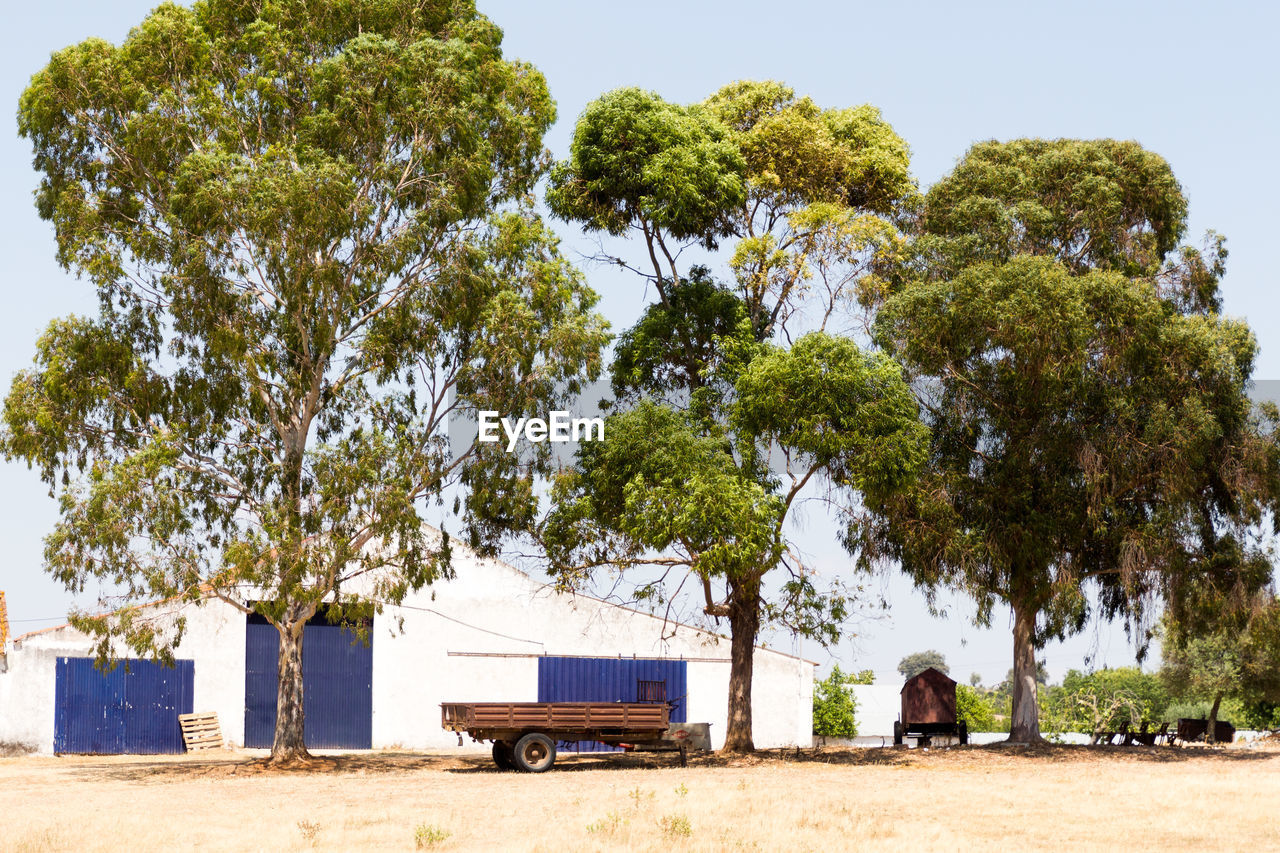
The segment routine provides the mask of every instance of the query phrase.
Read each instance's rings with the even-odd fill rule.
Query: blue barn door
[[[59,657],[55,668],[55,726],[54,749],[56,753],[103,754],[143,754],[180,753],[185,750],[177,715],[192,712],[194,664],[192,660],[177,660],[172,668],[146,660],[129,660],[108,673],[95,669],[93,659]]]
[[[304,688],[305,743],[308,748],[372,748],[372,646],[363,643],[349,630],[318,618],[309,622],[304,630],[302,659]],[[246,680],[245,747],[270,748],[273,741],[276,718],[279,638],[276,629],[260,617],[250,616],[246,626]]]
[[[670,721],[687,722],[687,662],[682,660],[567,657],[540,657],[539,661],[538,702],[639,702],[638,685],[640,681],[664,682],[666,698],[671,704]],[[581,751],[614,751],[615,748],[594,742],[585,741],[564,745],[567,749]]]

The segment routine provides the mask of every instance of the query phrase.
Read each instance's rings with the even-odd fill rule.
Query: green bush
[[[1179,718],[1207,719],[1212,705],[1211,701],[1182,701],[1169,704],[1163,711],[1160,721],[1175,724]],[[1217,716],[1217,720],[1229,722],[1242,728],[1253,728],[1246,708],[1240,701],[1233,698],[1226,698],[1221,701]]]
[[[1156,724],[1165,719],[1170,697],[1166,686],[1157,674],[1144,672],[1137,667],[1118,667],[1087,673],[1072,669],[1068,671],[1058,694],[1049,703],[1064,721],[1064,729],[1089,734],[1098,726],[1107,731],[1116,731],[1127,725],[1136,731],[1143,723]],[[1093,720],[1090,711],[1094,708],[1112,710],[1105,720]],[[1091,703],[1084,701],[1091,697],[1095,700]]]
[[[425,849],[443,843],[451,836],[451,832],[433,825],[419,824],[414,831],[415,849]]]
[[[857,736],[856,711],[856,700],[847,685],[858,683],[859,676],[849,676],[844,674],[836,664],[827,678],[816,682],[813,697],[813,733],[820,736],[849,738]]]
[[[991,732],[997,730],[994,706],[985,694],[965,684],[956,684],[956,695],[957,716],[959,721],[965,723],[969,732]]]
[[[1243,704],[1243,719],[1245,728],[1256,730],[1267,730],[1280,728],[1280,703],[1276,702],[1258,701]]]

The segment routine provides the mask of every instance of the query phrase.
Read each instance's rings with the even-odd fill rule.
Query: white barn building
[[[335,626],[311,625],[305,634],[304,663],[309,746],[357,748],[457,748],[457,736],[440,728],[440,703],[448,701],[633,701],[637,678],[664,681],[668,698],[678,703],[672,719],[711,723],[712,743],[719,748],[725,735],[730,645],[727,638],[593,598],[562,593],[501,561],[481,558],[460,545],[454,548],[455,579],[429,586],[373,618],[370,646],[359,644]],[[199,605],[149,605],[187,620],[175,670],[139,661],[105,676],[91,667],[91,639],[67,625],[9,639],[0,668],[0,742],[23,744],[42,752],[181,752],[176,713],[216,711],[225,740],[232,745],[269,746],[275,711],[275,629],[214,598]],[[757,747],[810,745],[814,662],[758,647],[754,659],[753,730]]]

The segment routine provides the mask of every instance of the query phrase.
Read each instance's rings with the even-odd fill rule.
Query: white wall
[[[193,711],[217,711],[224,737],[229,743],[243,742],[245,667],[245,616],[230,605],[211,599],[199,604],[188,603],[157,608],[163,622],[181,615],[187,620],[182,642],[175,652],[175,658],[195,660],[193,683]],[[67,625],[30,634],[9,641],[8,671],[0,674],[0,740],[24,744],[46,753],[52,751],[54,735],[55,675],[57,657],[87,657],[93,654],[90,639]]]
[[[894,723],[900,718],[901,704],[901,685],[851,685],[847,686],[855,700],[855,714],[858,737],[893,736]]]
[[[720,747],[725,737],[729,670],[728,639],[586,597],[558,593],[504,563],[481,559],[455,544],[456,578],[423,590],[376,616],[373,637],[373,744],[375,748],[457,748],[457,736],[440,728],[440,703],[452,701],[536,701],[538,655],[671,657],[688,659],[688,720],[711,723],[712,743]],[[245,617],[237,608],[211,599],[200,606],[187,604],[166,614],[186,616],[187,627],[176,657],[195,660],[193,710],[217,712],[227,742],[244,743]],[[90,640],[67,627],[21,637],[10,650],[8,672],[0,674],[0,739],[27,743],[45,752],[52,751],[55,658],[89,655]],[[754,661],[753,730],[757,747],[809,745],[814,663],[759,648]]]
[[[459,551],[457,578],[423,591],[378,617],[374,648],[374,744],[418,747],[457,746],[456,736],[439,728],[439,704],[451,701],[536,701],[538,654],[604,657],[624,656],[688,658],[688,720],[712,723],[712,743],[720,747],[725,737],[729,670],[729,640],[588,597],[561,594],[507,565]],[[756,746],[769,747],[810,743],[814,663],[760,648],[756,650],[753,687],[753,730]],[[403,618],[403,636],[396,635]]]

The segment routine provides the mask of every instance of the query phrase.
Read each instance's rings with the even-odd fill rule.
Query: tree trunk
[[[1208,715],[1206,734],[1205,736],[1206,744],[1211,745],[1216,744],[1216,724],[1221,700],[1223,697],[1223,691],[1219,691],[1215,693],[1215,697]]]
[[[282,624],[279,628],[280,637],[278,675],[277,718],[270,762],[276,764],[310,759],[304,740],[304,691],[302,661],[303,635],[306,620],[302,619],[289,624]]]
[[[1039,727],[1034,636],[1036,612],[1034,608],[1016,602],[1013,607],[1014,619],[1014,672],[1010,734],[1008,743],[1036,743],[1042,740]]]
[[[760,624],[760,607],[757,578],[745,583],[730,582],[729,618],[731,629],[731,661],[726,738],[723,751],[742,754],[753,752],[751,695],[752,691],[754,647]]]

